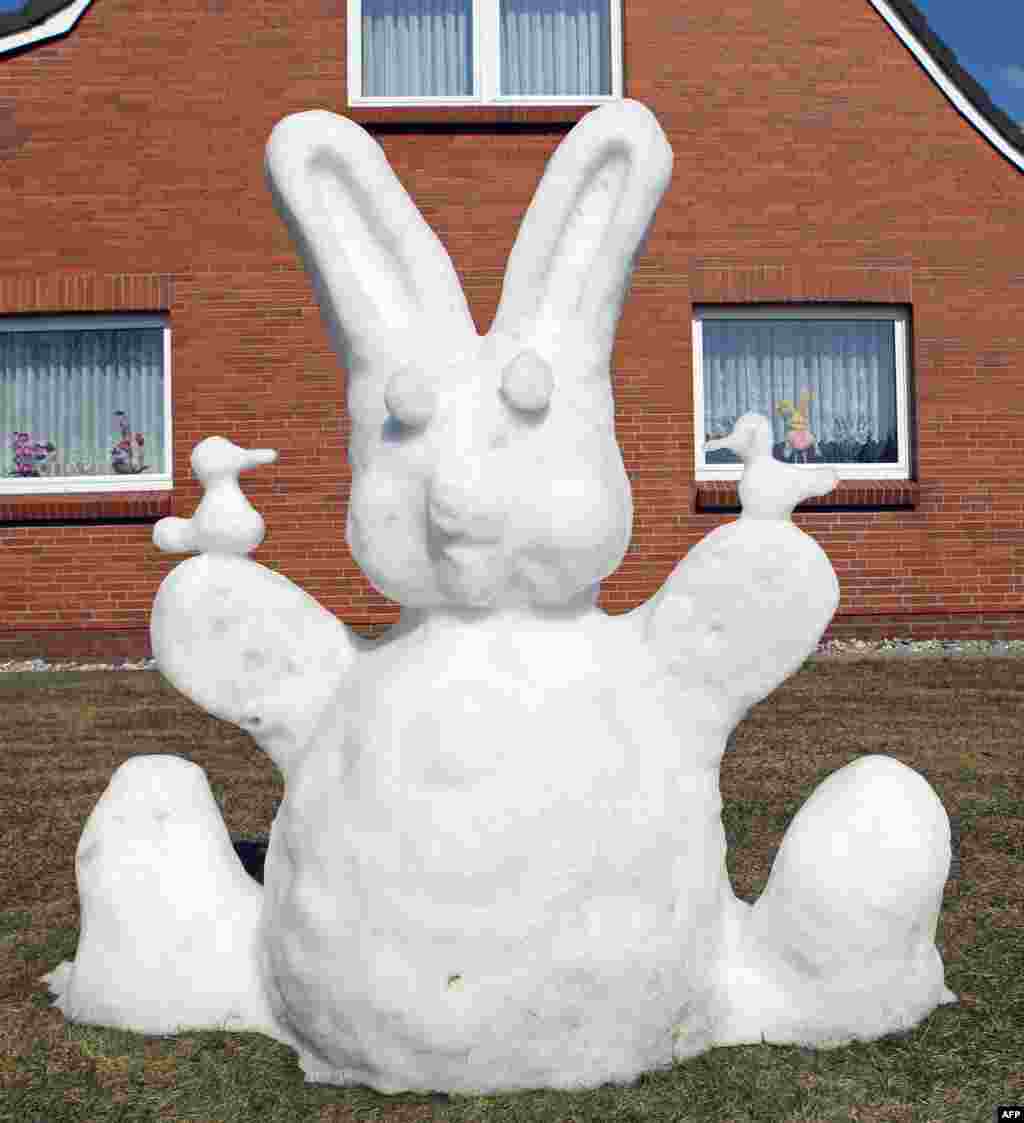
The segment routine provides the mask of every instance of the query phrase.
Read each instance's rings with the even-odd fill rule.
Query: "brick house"
[[[572,0],[557,20],[542,18],[551,0],[491,0],[439,0],[422,16],[423,0],[311,0],[260,4],[74,0],[8,0],[0,20],[0,431],[0,656],[148,655],[148,616],[159,582],[179,559],[152,546],[152,523],[166,514],[190,515],[202,494],[188,467],[192,446],[213,433],[280,452],[279,463],[245,475],[245,489],[269,527],[255,559],[283,573],[364,634],[393,622],[399,613],[356,570],[343,539],[348,485],[344,383],[307,279],[263,181],[263,150],[272,126],[288,112],[324,107],[364,124],[451,255],[481,333],[496,311],[507,254],[548,157],[574,122],[600,102],[627,95],[654,110],[676,154],[675,171],[626,301],[613,361],[618,436],[634,492],[634,537],[625,562],[604,584],[600,604],[617,614],[650,597],[694,542],[737,513],[738,460],[701,446],[749,408],[773,415],[777,457],[839,467],[839,490],[799,508],[795,518],[829,553],[843,593],[830,635],[1024,638],[1024,135],[957,64],[908,0],[776,0],[727,6],[709,0],[633,5],[627,0]]]

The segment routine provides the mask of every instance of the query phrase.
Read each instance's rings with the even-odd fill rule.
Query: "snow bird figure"
[[[838,475],[834,469],[826,467],[810,469],[788,464],[774,458],[772,427],[768,417],[754,413],[746,413],[737,420],[731,433],[727,437],[705,442],[705,451],[728,449],[742,460],[745,467],[738,487],[743,519],[787,519],[799,503],[811,497],[823,496],[834,490],[838,482]]]
[[[589,112],[557,147],[518,232],[491,331],[478,335],[451,262],[369,134],[350,119],[319,110],[291,115],[275,126],[266,149],[269,188],[311,275],[326,325],[347,374],[352,479],[346,541],[373,586],[402,606],[399,623],[376,642],[360,638],[291,581],[227,548],[215,524],[181,541],[205,551],[176,565],[158,589],[151,618],[152,649],[163,676],[206,711],[247,730],[283,773],[286,791],[270,835],[262,888],[243,872],[202,769],[174,755],[135,755],[119,767],[86,823],[75,860],[83,922],[76,957],[46,976],[67,1018],[150,1033],[222,1027],[261,1031],[293,1047],[307,1081],[368,1085],[380,1091],[488,1093],[542,1087],[578,1089],[631,1080],[718,1045],[770,1042],[826,1046],[909,1028],[951,1000],[934,937],[950,856],[949,818],[924,777],[884,754],[859,757],[821,783],[789,826],[764,891],[753,906],[735,897],[727,873],[718,774],[726,739],[739,720],[812,654],[838,603],[838,582],[823,549],[792,523],[769,477],[740,489],[749,504],[776,514],[720,525],[688,552],[650,601],[615,617],[596,605],[601,581],[619,566],[630,542],[633,501],[615,434],[609,357],[634,261],[670,179],[673,154],[653,113],[625,99]]]
[[[162,551],[245,555],[255,550],[265,537],[264,519],[251,505],[239,485],[238,478],[241,471],[274,462],[278,453],[271,449],[246,450],[219,436],[205,439],[195,446],[191,458],[192,472],[204,488],[204,496],[191,519],[169,517],[158,520],[153,529],[153,542]]]

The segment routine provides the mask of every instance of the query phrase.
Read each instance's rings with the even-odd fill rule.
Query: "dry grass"
[[[82,825],[116,767],[130,755],[172,751],[204,767],[232,832],[251,835],[267,830],[282,787],[271,763],[242,732],[205,715],[152,673],[0,674],[0,1121],[18,1123],[131,1120],[241,1123],[390,1121],[636,1123],[837,1123],[969,1123],[991,1119],[994,1104],[1024,1102],[1024,935],[1024,810],[1020,732],[1024,715],[1024,661],[1011,658],[813,660],[746,718],[723,762],[722,784],[731,873],[738,895],[752,900],[764,885],[784,827],[818,780],[864,752],[887,752],[924,773],[959,828],[959,874],[947,883],[938,937],[950,985],[962,1003],[941,1008],[911,1034],[826,1052],[765,1045],[716,1050],[633,1084],[577,1093],[543,1091],[491,1097],[383,1096],[368,1089],[305,1085],[292,1051],[259,1035],[209,1032],[162,1038],[65,1023],[38,977],[75,952],[79,930],[73,857]]]

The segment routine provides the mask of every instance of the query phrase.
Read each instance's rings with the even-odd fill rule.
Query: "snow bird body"
[[[220,436],[205,439],[196,446],[191,457],[192,471],[205,490],[202,500],[191,518],[168,517],[157,521],[153,531],[153,543],[164,552],[222,553],[244,555],[254,551],[265,537],[265,520],[251,505],[240,487],[238,478],[241,471],[274,462],[278,455],[273,449],[247,450]]]
[[[744,462],[744,471],[738,488],[743,517],[750,519],[788,519],[796,506],[808,498],[827,495],[837,486],[839,477],[834,469],[827,467],[811,468],[784,463],[774,458],[771,422],[766,416],[748,412],[740,417],[729,436],[705,442],[705,452],[728,448]]]

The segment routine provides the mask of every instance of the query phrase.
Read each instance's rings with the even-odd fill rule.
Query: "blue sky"
[[[994,103],[1024,127],[1024,0],[917,0],[917,5],[934,30],[956,54],[961,64],[984,88]],[[0,12],[16,11],[25,4],[25,0],[0,0]]]
[[[917,6],[934,31],[956,55],[959,62],[987,92],[993,103],[1024,128],[1024,1],[1014,0],[916,0]]]

